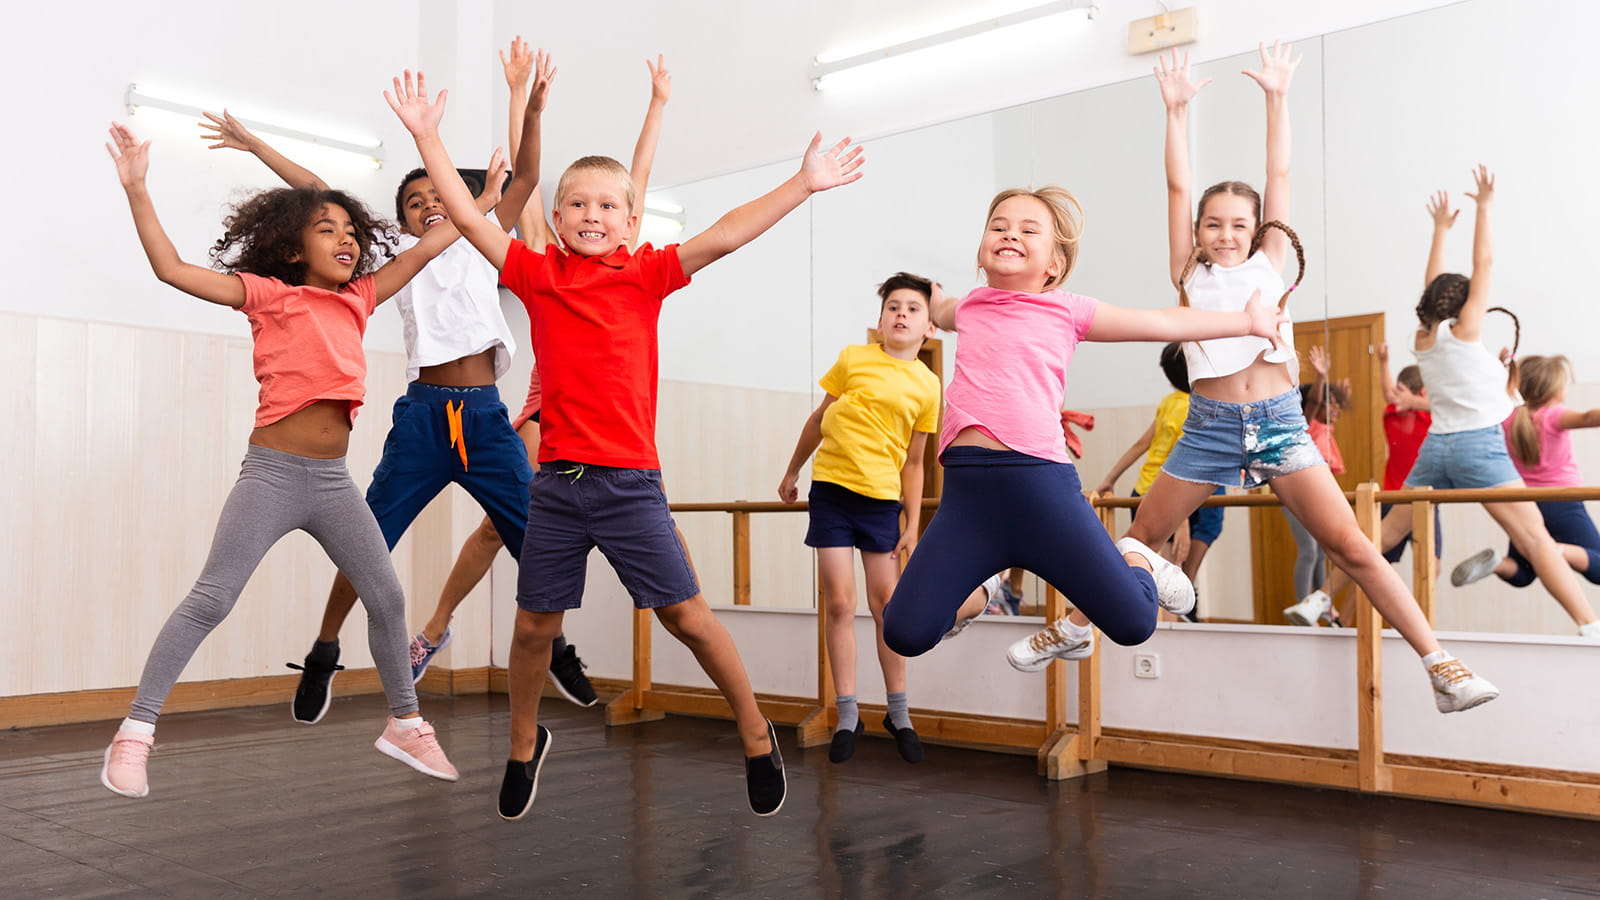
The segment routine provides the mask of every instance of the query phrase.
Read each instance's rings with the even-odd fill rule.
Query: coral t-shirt
[[[954,373],[946,393],[945,418],[940,441],[941,453],[965,427],[977,427],[1013,450],[1051,461],[1071,463],[1061,436],[1060,412],[1067,370],[1076,346],[1092,326],[1099,300],[1058,290],[1035,293],[980,287],[968,293],[957,305],[956,323],[959,336]]]
[[[658,469],[659,463],[655,441],[659,355],[657,325],[664,297],[688,284],[675,243],[658,250],[646,243],[631,254],[624,245],[607,257],[586,257],[549,245],[542,255],[512,240],[501,273],[501,282],[520,298],[529,312],[532,344],[542,390],[540,463],[561,460],[625,468]]]
[[[333,291],[306,285],[290,285],[279,279],[237,272],[245,287],[245,304],[239,309],[248,317],[254,341],[252,366],[260,388],[255,427],[270,425],[322,399],[348,400],[352,424],[365,395],[366,360],[362,342],[367,321],[377,303],[373,275],[362,276]]]

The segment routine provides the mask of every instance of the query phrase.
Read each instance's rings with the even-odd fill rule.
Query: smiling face
[[[562,179],[561,192],[552,214],[553,227],[567,250],[585,256],[607,256],[630,240],[637,225],[637,217],[630,213],[627,186],[621,178],[609,172],[592,169],[569,171]]]
[[[1227,193],[1217,193],[1207,199],[1201,209],[1195,228],[1195,241],[1207,261],[1214,265],[1230,267],[1243,263],[1247,259],[1258,224],[1254,205],[1248,197]]]
[[[1016,195],[1003,200],[994,208],[979,248],[978,263],[991,287],[1035,292],[1044,290],[1047,284],[1061,276],[1066,266],[1054,237],[1054,220],[1050,208],[1038,198],[1026,195]]]
[[[400,193],[401,224],[404,231],[412,236],[421,237],[427,230],[449,221],[442,202],[428,177],[424,176],[411,179],[402,186]]]
[[[910,288],[900,288],[891,292],[882,304],[878,329],[883,339],[886,350],[916,353],[925,339],[933,336],[928,299],[921,291]]]
[[[329,203],[322,205],[301,232],[301,248],[292,261],[306,264],[305,284],[330,290],[336,290],[351,280],[354,275],[361,252],[357,231],[348,212],[340,205]]]

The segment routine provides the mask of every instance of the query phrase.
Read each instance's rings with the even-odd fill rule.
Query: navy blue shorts
[[[450,483],[459,484],[481,505],[507,548],[516,556],[523,545],[532,470],[524,443],[512,426],[494,385],[475,387],[444,387],[413,382],[394,405],[392,426],[365,498],[391,550],[422,509]],[[452,447],[450,417],[459,414],[462,440]],[[463,463],[460,444],[464,442],[467,460]]]
[[[1550,501],[1537,503],[1547,530],[1558,543],[1583,547],[1587,552],[1589,565],[1581,574],[1592,583],[1600,584],[1600,536],[1582,501]],[[1506,555],[1517,564],[1517,572],[1505,580],[1514,587],[1525,587],[1537,579],[1531,563],[1512,545]]]
[[[701,592],[672,520],[658,470],[617,468],[564,461],[544,462],[533,479],[518,579],[517,606],[531,612],[555,612],[578,608],[582,602],[589,552],[597,546],[602,551],[639,609],[664,607],[690,599]]]
[[[804,543],[812,548],[853,547],[869,553],[891,553],[899,542],[901,505],[899,501],[868,497],[836,484],[813,480],[808,494],[809,524]]]
[[[1214,545],[1223,530],[1225,509],[1221,507],[1209,507],[1203,506],[1196,509],[1188,518],[1190,529],[1190,540],[1203,542],[1209,545]],[[1219,485],[1212,496],[1224,495],[1227,491]],[[1130,509],[1131,519],[1137,516],[1138,506]],[[1136,489],[1131,495],[1136,498],[1141,496]]]
[[[1412,533],[1408,532],[1400,542],[1383,554],[1385,559],[1391,563],[1398,563],[1401,559],[1406,546],[1412,542],[1413,538]],[[1434,522],[1434,547],[1436,560],[1442,557],[1442,531],[1440,523],[1440,506],[1435,503],[1433,512]],[[1393,505],[1389,504],[1381,504],[1380,517],[1387,514]]]

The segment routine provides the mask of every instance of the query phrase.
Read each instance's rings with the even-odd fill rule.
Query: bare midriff
[[[310,405],[275,422],[254,429],[249,442],[254,445],[302,457],[318,459],[333,459],[346,456],[351,428],[349,400],[324,399],[315,401]]]
[[[422,367],[419,371],[417,382],[430,385],[450,387],[465,387],[491,385],[495,383],[495,347],[482,352],[438,365]]]
[[[994,450],[1007,451],[1013,449],[988,435],[976,426],[969,426],[962,429],[951,442],[948,446],[975,446]]]
[[[1192,391],[1212,400],[1228,403],[1252,403],[1280,395],[1299,386],[1291,381],[1287,364],[1267,362],[1259,355],[1247,368],[1226,376],[1197,379],[1191,385]]]

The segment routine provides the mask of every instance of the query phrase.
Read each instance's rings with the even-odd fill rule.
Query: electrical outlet
[[[1197,40],[1197,17],[1196,6],[1170,11],[1148,18],[1130,22],[1128,30],[1128,52],[1133,55],[1148,53],[1176,46],[1193,43]]]
[[[1147,679],[1158,679],[1160,675],[1160,662],[1159,655],[1155,653],[1140,653],[1134,655],[1135,677]]]

